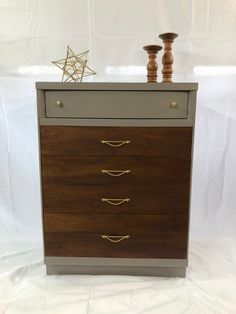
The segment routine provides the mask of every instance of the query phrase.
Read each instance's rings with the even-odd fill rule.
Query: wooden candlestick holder
[[[147,82],[149,82],[153,83],[157,82],[157,75],[158,65],[156,61],[157,54],[162,48],[161,46],[155,45],[147,45],[149,46],[144,46],[143,49],[148,52],[149,61],[147,65],[147,72],[148,70],[147,79],[148,79]]]
[[[164,46],[164,53],[162,58],[163,70],[162,68],[163,79],[162,83],[171,83],[172,81],[172,76],[173,70],[172,66],[174,61],[174,58],[172,52],[172,45],[174,41],[175,38],[178,37],[178,34],[174,33],[164,33],[159,35],[159,37],[163,40]]]

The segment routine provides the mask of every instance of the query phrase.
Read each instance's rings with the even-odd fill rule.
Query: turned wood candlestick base
[[[173,69],[172,67],[174,60],[172,52],[172,45],[174,41],[175,38],[178,37],[178,34],[174,33],[164,33],[159,35],[159,37],[163,40],[164,46],[164,53],[162,58],[163,70],[162,68],[163,79],[162,83],[171,83],[172,81],[172,77]]]
[[[162,48],[161,46],[155,45],[147,45],[149,46],[144,46],[143,49],[148,52],[149,61],[147,65],[147,72],[148,70],[147,79],[148,79],[147,82],[149,82],[153,83],[157,82],[157,75],[158,65],[156,61],[157,54]]]

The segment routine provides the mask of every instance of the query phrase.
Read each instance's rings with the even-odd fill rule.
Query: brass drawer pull
[[[102,144],[106,144],[112,147],[118,147],[122,146],[126,144],[129,144],[131,141],[130,140],[118,141],[102,140],[101,141]]]
[[[125,239],[129,239],[130,237],[130,235],[126,235],[122,236],[123,235],[118,236],[117,234],[117,236],[107,235],[101,235],[102,240],[103,239],[106,239],[110,241],[111,242],[117,243]]]
[[[130,200],[129,198],[123,199],[114,199],[102,198],[101,200],[104,202],[106,202],[110,204],[115,206],[123,204],[125,202],[129,202]]]
[[[111,176],[116,176],[114,177],[120,176],[124,174],[130,173],[132,171],[128,170],[107,170],[103,169],[105,170],[101,170],[101,172],[107,174]]]
[[[176,101],[172,101],[171,104],[171,108],[177,108],[177,102]]]
[[[58,100],[56,102],[56,106],[60,108],[64,106],[63,105],[62,101]]]

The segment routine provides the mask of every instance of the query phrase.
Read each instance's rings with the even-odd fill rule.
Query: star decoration
[[[78,54],[74,54],[74,53],[70,47],[68,45],[67,50],[67,55],[65,59],[56,60],[51,62],[54,64],[62,70],[63,70],[62,81],[63,82],[82,82],[83,78],[84,77],[97,74],[91,69],[91,68],[87,66],[87,58],[89,51],[89,50],[86,51]]]

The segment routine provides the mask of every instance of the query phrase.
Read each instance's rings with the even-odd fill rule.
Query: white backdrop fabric
[[[174,44],[174,81],[198,81],[199,86],[196,121],[192,193],[191,237],[210,235],[236,236],[236,195],[235,191],[236,175],[235,165],[236,157],[235,137],[236,133],[236,42],[235,38],[236,22],[236,0],[147,0],[87,0],[0,0],[0,219],[1,223],[0,234],[0,241],[41,241],[41,228],[36,114],[35,81],[61,81],[61,72],[50,62],[65,57],[67,44],[76,52],[90,49],[89,64],[98,74],[91,79],[95,81],[145,81],[147,57],[141,46],[152,43],[161,44],[157,34],[168,31],[178,32],[179,36]],[[161,64],[159,55],[159,74],[161,78]]]
[[[33,245],[22,245],[0,247],[0,314],[131,314],[236,314],[236,255],[235,244],[228,240],[216,240],[212,238],[207,240],[191,241],[189,256],[189,265],[186,278],[167,278],[132,276],[95,276],[89,275],[71,276],[45,276],[45,267],[42,262],[42,251],[40,247]]]
[[[236,42],[235,38],[236,24],[236,0],[230,0],[72,0],[0,0],[0,224],[0,314],[38,313],[101,314],[111,313],[138,314],[172,313],[236,314],[236,195],[235,191],[236,175],[235,163],[236,159]],[[179,36],[174,44],[174,81],[199,81],[194,150],[190,240],[190,261],[186,279],[117,276],[56,276],[46,277],[42,259],[42,244],[40,204],[35,81],[60,81],[61,73],[50,61],[65,58],[67,44],[77,52],[89,49],[89,64],[98,74],[90,79],[94,81],[145,81],[147,57],[141,46],[149,44],[161,44],[157,34],[168,31],[178,32]],[[33,243],[29,246],[23,246],[25,241]],[[159,73],[160,77],[161,64],[159,55]],[[13,247],[8,244],[14,242]]]

